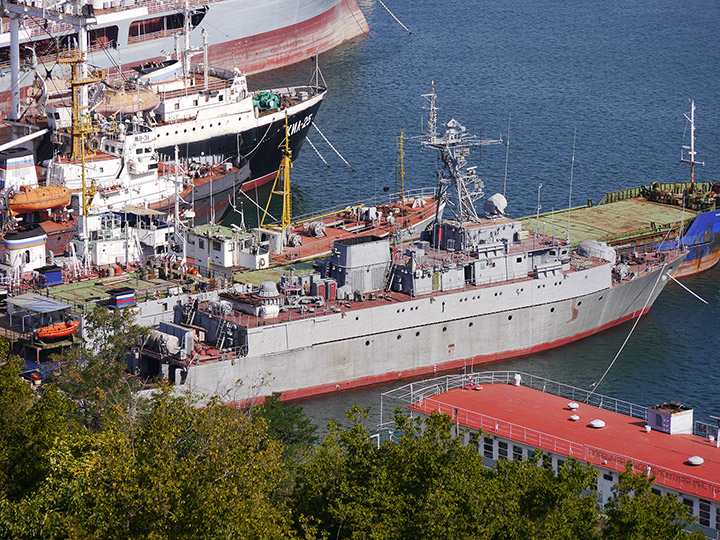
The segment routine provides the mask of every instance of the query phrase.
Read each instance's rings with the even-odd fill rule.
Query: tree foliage
[[[305,414],[301,406],[282,402],[280,393],[275,393],[266,398],[264,404],[254,410],[255,415],[265,419],[267,426],[268,435],[282,443],[284,447],[284,454],[286,458],[297,457],[310,448],[318,440],[315,434],[316,428]]]
[[[136,378],[127,376],[127,357],[132,349],[141,345],[148,333],[148,329],[134,324],[134,311],[126,309],[109,310],[105,308],[98,308],[91,311],[84,322],[85,332],[89,339],[86,346],[70,349],[59,358],[58,368],[48,380],[62,390],[75,404],[75,410],[86,426],[97,428],[101,418],[118,407],[127,407],[136,391],[140,388],[140,383]]]
[[[704,535],[697,531],[690,534],[686,533],[687,524],[695,521],[688,513],[688,508],[673,495],[658,496],[651,491],[653,479],[632,472],[632,463],[628,462],[624,473],[620,474],[620,482],[613,487],[613,496],[606,506],[607,518],[607,526],[604,532],[604,538],[611,540],[638,540],[650,538],[659,538],[670,540],[689,538],[704,539]]]
[[[292,499],[295,515],[313,516],[324,536],[335,538],[421,538],[426,539],[467,538],[592,538],[597,531],[598,516],[595,507],[595,497],[585,492],[595,473],[577,463],[567,464],[557,476],[552,470],[538,466],[538,459],[519,462],[502,461],[496,469],[485,469],[476,443],[464,444],[463,439],[453,436],[449,416],[432,414],[424,423],[401,415],[396,417],[396,438],[377,447],[368,437],[368,433],[361,423],[367,412],[354,407],[349,414],[353,426],[345,430],[336,425],[309,462],[301,466],[296,491]]]

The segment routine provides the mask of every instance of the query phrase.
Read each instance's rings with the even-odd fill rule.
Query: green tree
[[[267,423],[267,431],[270,436],[284,444],[284,454],[286,458],[293,458],[310,449],[317,440],[315,433],[316,427],[305,414],[301,405],[282,403],[280,393],[275,393],[265,399],[264,404],[254,409],[253,414],[264,419]]]
[[[59,439],[78,427],[66,416],[72,405],[53,387],[38,389],[32,387],[21,376],[22,360],[18,357],[8,358],[8,343],[3,337],[0,341],[0,498],[6,498],[11,501],[18,500],[31,491],[42,481],[50,468],[49,453]]]
[[[706,537],[698,531],[687,532],[696,519],[688,514],[688,508],[673,495],[658,496],[651,491],[654,477],[649,478],[642,474],[633,473],[632,463],[627,461],[625,472],[621,474],[619,483],[613,486],[613,495],[605,506],[607,520],[602,537],[611,540],[638,540],[652,538],[668,540],[691,539],[701,539]]]
[[[120,413],[108,416],[101,431],[86,431],[54,448],[51,457],[52,469],[37,490],[12,509],[19,518],[8,524],[11,508],[0,508],[0,514],[9,528],[7,536],[16,538],[163,539],[227,538],[268,539],[289,537],[290,516],[286,506],[274,498],[275,485],[283,479],[280,445],[265,434],[265,422],[213,400],[198,409],[195,404],[173,396],[166,390],[155,396],[143,414],[135,416]]]
[[[71,399],[75,402],[77,412],[87,426],[98,429],[104,415],[130,406],[134,395],[140,387],[140,380],[126,373],[128,355],[132,350],[142,344],[149,332],[148,328],[141,327],[135,324],[133,310],[124,309],[110,310],[103,308],[98,308],[91,311],[84,323],[85,333],[88,337],[88,343],[84,346],[68,350],[59,359],[59,367],[48,380],[56,385]]]
[[[567,461],[557,470],[545,465],[547,456],[538,453],[523,461],[500,460],[495,468],[488,471],[486,489],[495,495],[490,499],[490,507],[486,514],[486,533],[488,538],[502,539],[523,538],[550,539],[588,539],[597,537],[600,518],[596,505],[597,495],[588,488],[595,482],[597,474],[593,467],[585,466],[574,460]]]
[[[357,408],[348,411],[352,426],[346,429],[332,424],[330,433],[305,464],[300,465],[296,490],[291,502],[296,516],[308,516],[321,534],[334,538],[411,538],[415,539],[478,538],[593,538],[597,531],[598,518],[594,497],[586,492],[595,472],[575,462],[569,464],[557,475],[550,469],[539,467],[537,459],[520,462],[502,461],[495,470],[484,469],[476,440],[464,445],[463,437],[453,437],[451,419],[446,415],[433,414],[423,421],[397,414],[394,438],[378,446],[371,440],[362,424],[367,412]]]

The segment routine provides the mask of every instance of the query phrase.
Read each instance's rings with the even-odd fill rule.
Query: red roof
[[[527,387],[501,383],[492,383],[454,389],[412,404],[409,409],[424,413],[436,411],[448,414],[462,426],[475,429],[482,428],[486,433],[566,456],[572,456],[583,462],[588,462],[605,469],[622,472],[628,459],[632,461],[636,472],[646,472],[648,466],[657,484],[685,493],[694,494],[705,499],[720,501],[720,448],[706,438],[694,435],[667,434],[654,430],[646,433],[644,420],[581,403],[575,412],[568,407],[570,399]],[[688,460],[691,456],[701,456],[705,462],[699,466],[689,465]],[[597,429],[590,426],[590,422],[596,419],[605,421],[605,428]],[[577,421],[569,419],[574,413],[581,418]]]

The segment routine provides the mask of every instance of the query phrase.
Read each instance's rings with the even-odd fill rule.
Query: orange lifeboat
[[[20,214],[49,209],[69,206],[71,201],[71,191],[67,188],[63,186],[44,186],[33,188],[26,186],[20,186],[20,191],[11,196],[8,200],[8,205],[10,212],[13,216]]]
[[[58,323],[37,329],[37,337],[43,339],[52,339],[69,336],[77,330],[80,324],[80,322],[76,320]]]

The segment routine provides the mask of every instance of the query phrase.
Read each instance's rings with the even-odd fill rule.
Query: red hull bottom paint
[[[571,337],[546,343],[526,349],[511,351],[490,355],[478,355],[473,357],[451,361],[400,372],[389,372],[382,375],[371,377],[366,377],[334,384],[322,385],[295,390],[282,392],[281,398],[285,401],[306,398],[324,394],[393,381],[398,381],[408,378],[413,378],[466,366],[480,365],[523,356],[558,347],[590,336],[628,321],[648,312],[649,307],[642,311],[638,311],[594,329],[576,335]]]
[[[240,186],[240,190],[245,193],[247,193],[251,190],[259,187],[264,185],[268,183],[276,177],[278,171],[276,171],[261,177],[247,181]]]
[[[344,0],[331,9],[309,20],[272,31],[244,38],[217,43],[208,47],[209,65],[229,69],[237,68],[248,75],[260,73],[284,67],[307,60],[315,55],[326,52],[348,41],[369,33],[369,28],[356,0]],[[132,67],[149,62],[159,61],[163,58],[159,55],[121,65],[120,70],[129,71]],[[9,91],[0,92],[0,109],[4,114],[9,112],[11,98]],[[28,87],[22,87],[20,91],[22,103],[27,96]],[[116,74],[118,69],[108,68],[109,74]]]

